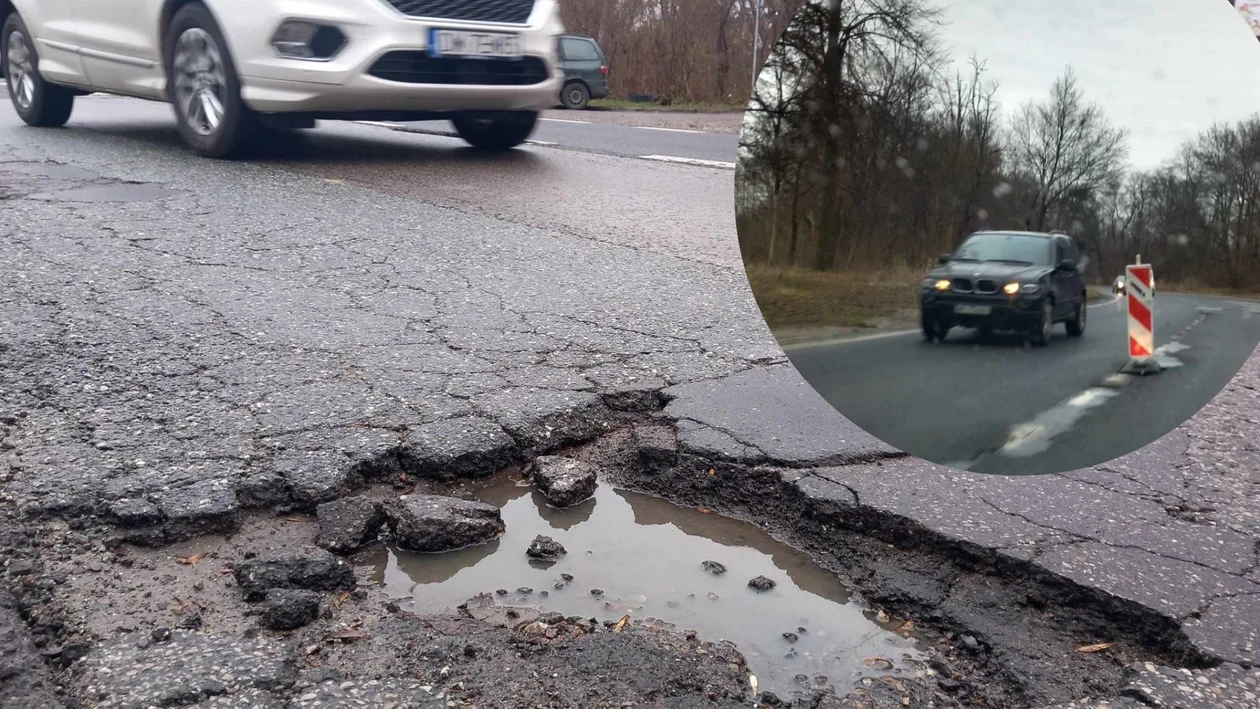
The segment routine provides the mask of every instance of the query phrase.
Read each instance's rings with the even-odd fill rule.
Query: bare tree
[[[1016,117],[1011,136],[1010,154],[1014,171],[1029,180],[1036,187],[1025,222],[1028,228],[1040,231],[1046,229],[1049,218],[1070,196],[1083,190],[1096,191],[1117,180],[1123,173],[1127,156],[1127,131],[1113,126],[1101,108],[1085,101],[1073,71],[1069,69],[1052,87],[1049,101],[1041,104],[1031,103],[1025,105]]]

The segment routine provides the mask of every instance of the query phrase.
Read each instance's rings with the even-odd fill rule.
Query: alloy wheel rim
[[[571,89],[569,94],[570,98],[570,104],[577,105],[581,103],[581,91],[577,89]]]
[[[11,94],[19,107],[25,110],[30,108],[34,101],[36,88],[34,67],[31,52],[21,31],[14,30],[9,37],[7,55],[7,66],[6,77]]]
[[[209,33],[200,28],[190,28],[178,37],[176,44],[173,62],[175,98],[183,119],[189,127],[202,136],[212,135],[219,127],[224,119],[227,86],[227,77],[220,50]]]

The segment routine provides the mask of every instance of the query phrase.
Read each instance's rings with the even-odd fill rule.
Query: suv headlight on
[[[1017,282],[1013,282],[1005,285],[1003,288],[1004,293],[1009,295],[1026,294],[1034,294],[1040,291],[1040,284],[1021,284]]]
[[[927,289],[941,291],[947,291],[950,287],[950,281],[946,279],[925,278],[921,284],[924,289]]]

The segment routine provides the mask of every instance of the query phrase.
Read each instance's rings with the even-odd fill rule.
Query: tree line
[[[560,0],[562,19],[568,31],[595,37],[608,57],[613,95],[624,98],[632,94],[645,94],[663,102],[703,102],[743,105],[751,91],[754,74],[754,36],[757,25],[756,1],[761,3],[758,62],[764,61],[774,41],[807,0]]]
[[[1089,257],[1089,274],[1098,281],[1114,278],[1136,256],[1156,265],[1162,282],[1260,291],[1260,115],[1233,125],[1216,125],[1180,147],[1175,157],[1155,170],[1134,170],[1128,164],[1128,133],[1086,96],[1069,66],[1041,100],[1028,103],[1003,119],[998,85],[988,79],[985,60],[973,57],[962,71],[940,50],[939,13],[918,0],[825,0],[804,6],[771,49],[745,122],[737,179],[737,220],[745,264],[819,271],[925,269],[979,228],[1060,231],[1073,235]]]

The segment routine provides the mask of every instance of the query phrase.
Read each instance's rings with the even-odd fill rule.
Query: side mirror
[[[938,264],[944,264],[949,262],[951,258],[951,254],[946,253],[942,254],[938,257]]]
[[[1077,270],[1077,263],[1071,259],[1064,259],[1059,264],[1057,270],[1071,272]]]

